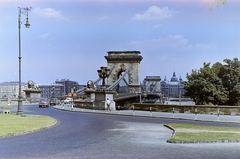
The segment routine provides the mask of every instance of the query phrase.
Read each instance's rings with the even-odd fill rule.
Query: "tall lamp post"
[[[72,96],[75,100],[77,97],[76,88],[76,84],[73,84],[72,92]]]
[[[55,86],[53,84],[52,89],[52,98],[56,97],[55,96]]]
[[[23,114],[22,103],[22,99],[23,101],[22,97],[21,82],[21,57],[22,59],[21,54],[21,31],[20,33],[21,28],[21,24],[25,21],[27,22],[24,24],[26,28],[29,28],[30,26],[28,19],[28,11],[32,10],[31,9],[31,6],[30,8],[26,7],[27,8],[21,8],[19,7],[18,21],[19,35],[19,58],[18,56],[19,60],[19,91],[18,102],[18,106],[17,115],[21,115]],[[26,16],[26,20],[25,18],[22,22],[21,19],[21,14],[25,14]]]
[[[75,93],[76,89],[76,84],[73,84],[73,93]]]
[[[102,78],[102,89],[105,89],[106,88],[105,79],[106,78],[108,77],[110,73],[110,69],[105,66],[101,66],[100,69],[101,70],[97,70],[99,77]]]

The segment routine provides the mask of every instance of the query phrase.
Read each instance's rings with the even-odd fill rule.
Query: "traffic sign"
[[[70,91],[68,94],[69,97],[72,97],[72,93]]]
[[[74,97],[77,97],[78,94],[75,92],[71,95]]]

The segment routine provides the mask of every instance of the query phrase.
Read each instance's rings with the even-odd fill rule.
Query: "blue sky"
[[[234,0],[227,0],[226,5],[217,5],[214,0],[99,0],[0,0],[0,82],[11,81],[18,81],[18,7],[33,7],[29,14],[30,29],[21,25],[22,57],[22,81],[25,82],[32,80],[38,84],[51,84],[57,79],[61,79],[66,78],[77,81],[81,84],[86,84],[88,80],[95,80],[98,78],[97,71],[101,66],[108,65],[104,57],[108,51],[129,51],[133,50],[140,51],[143,58],[141,65],[141,81],[147,76],[161,76],[163,80],[165,75],[169,81],[175,70],[177,77],[181,76],[185,81],[186,77],[186,73],[191,73],[191,69],[198,69],[202,66],[204,62],[221,62],[226,58],[232,59],[240,55],[240,1]],[[21,14],[22,20],[27,16]]]

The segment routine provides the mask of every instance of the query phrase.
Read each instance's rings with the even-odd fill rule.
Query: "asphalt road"
[[[224,159],[239,158],[240,154],[240,143],[224,143],[202,144],[170,144],[165,142],[171,135],[171,131],[164,127],[163,124],[170,123],[187,123],[196,124],[240,127],[240,124],[221,123],[211,122],[204,122],[185,120],[181,120],[154,118],[149,118],[125,116],[112,115],[62,111],[51,108],[38,108],[38,106],[25,106],[24,109],[25,114],[35,114],[48,115],[58,120],[58,124],[52,128],[29,134],[8,138],[4,138],[0,139],[0,158],[9,159],[14,158],[44,158],[48,159],[59,158],[77,158],[84,159],[88,158],[111,159],[131,159],[135,158],[139,159],[154,158],[167,159],[196,158],[222,158]]]

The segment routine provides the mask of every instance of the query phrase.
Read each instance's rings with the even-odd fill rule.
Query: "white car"
[[[64,100],[64,104],[71,104],[73,101],[73,99],[68,97]]]

